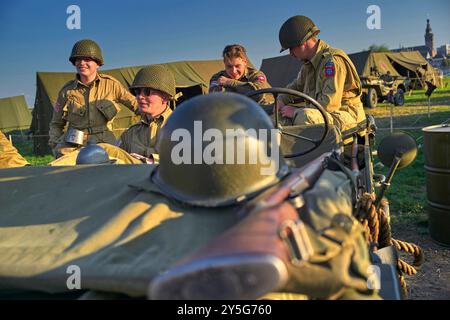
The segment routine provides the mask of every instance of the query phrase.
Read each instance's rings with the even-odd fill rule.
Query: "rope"
[[[403,297],[407,297],[408,295],[407,285],[406,282],[405,278],[403,274],[399,274],[399,281],[402,288],[402,291]]]
[[[375,251],[379,248],[383,248],[392,245],[394,245],[398,251],[403,251],[412,254],[414,257],[413,266],[398,258],[397,267],[397,272],[404,296],[407,296],[407,287],[404,274],[411,276],[417,273],[417,268],[423,264],[424,258],[422,249],[418,246],[414,244],[394,239],[393,240],[390,223],[389,202],[385,199],[381,199],[380,207],[377,211],[374,203],[376,198],[375,194],[364,193],[361,197],[355,217],[361,222],[366,232],[366,240],[376,244],[373,250]]]
[[[418,272],[417,271],[414,267],[410,265],[406,262],[401,259],[398,259],[397,268],[399,270],[404,273],[408,274],[410,276],[414,275]]]
[[[379,214],[380,226],[380,230],[378,242],[380,247],[387,247],[392,245],[392,235],[390,223],[389,210],[389,203],[386,199],[382,199],[381,201],[381,205],[378,214]]]
[[[413,265],[414,266],[418,268],[422,265],[424,261],[424,257],[423,250],[418,246],[412,243],[407,242],[394,239],[392,239],[392,242],[395,246],[398,251],[403,251],[408,253],[413,254],[414,258]]]

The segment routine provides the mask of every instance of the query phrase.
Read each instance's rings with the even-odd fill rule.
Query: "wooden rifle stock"
[[[314,185],[325,168],[325,162],[330,153],[326,153],[301,168],[295,170],[280,183],[274,186],[255,198],[242,209],[247,215],[234,226],[191,255],[183,259],[165,273],[153,280],[149,288],[149,295],[155,299],[255,299],[266,293],[282,287],[287,283],[289,276],[287,265],[291,263],[300,263],[308,258],[313,252],[304,224],[299,219],[297,209],[287,201],[291,198],[301,196],[302,192]],[[220,283],[220,290],[213,287]]]

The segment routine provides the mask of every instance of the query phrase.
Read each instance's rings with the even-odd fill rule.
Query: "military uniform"
[[[252,91],[262,89],[271,88],[264,73],[255,69],[248,67],[244,75],[240,79],[236,80],[232,79],[230,84],[224,86],[220,86],[217,81],[221,76],[229,78],[229,76],[225,70],[219,72],[213,75],[210,80],[210,85],[209,92],[233,92],[242,94],[246,94]],[[260,95],[251,98],[259,104],[265,105],[274,103],[273,95],[268,94]]]
[[[102,142],[114,144],[116,139],[110,130],[111,126],[111,122],[116,115],[119,109],[118,102],[123,104],[135,113],[137,109],[137,102],[134,96],[123,87],[118,80],[108,75],[102,74],[98,74],[95,80],[89,85],[83,84],[78,78],[70,81],[60,91],[54,110],[52,119],[50,125],[50,135],[49,144],[54,150],[57,156],[74,151],[77,147],[65,142],[65,134],[63,134],[63,130],[67,122],[69,127],[84,131],[85,135],[85,140],[90,139],[97,143]]]
[[[0,130],[0,168],[5,168],[20,167],[30,165],[27,160],[22,157],[17,150],[2,132]]]
[[[325,41],[319,40],[317,51],[314,57],[303,65],[296,80],[289,84],[287,88],[303,92],[315,99],[321,104],[330,115],[329,120],[342,131],[355,127],[359,123],[365,120],[365,114],[361,100],[361,84],[356,70],[353,64],[349,58],[342,50],[330,47]],[[322,117],[317,109],[312,109],[307,103],[306,108],[302,108],[295,111],[293,120],[294,124],[310,124],[323,122]],[[280,99],[286,104],[292,103],[292,98],[288,95],[280,95]]]
[[[123,133],[119,141],[119,146],[129,153],[135,153],[149,158],[153,158],[154,162],[159,162],[159,156],[155,149],[159,131],[165,123],[172,112],[172,111],[168,106],[164,112],[157,117],[150,120],[145,116],[143,116],[140,122],[132,126]]]

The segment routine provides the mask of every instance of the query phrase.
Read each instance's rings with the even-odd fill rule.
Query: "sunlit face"
[[[247,68],[247,62],[245,59],[239,58],[235,58],[231,59],[224,59],[225,69],[226,72],[229,77],[236,80],[241,78],[244,75]]]
[[[77,70],[77,73],[81,76],[89,78],[97,73],[97,70],[99,66],[96,61],[91,58],[87,57],[77,57],[75,61],[75,66]]]
[[[143,114],[147,114],[153,117],[156,117],[163,113],[167,106],[168,101],[166,95],[158,90],[154,90],[150,88],[135,88],[133,90],[137,100],[139,107],[139,111]]]

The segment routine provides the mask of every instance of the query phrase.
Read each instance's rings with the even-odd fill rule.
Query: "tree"
[[[372,52],[388,52],[390,51],[387,45],[384,44],[380,45],[373,44],[369,46],[368,50]]]

